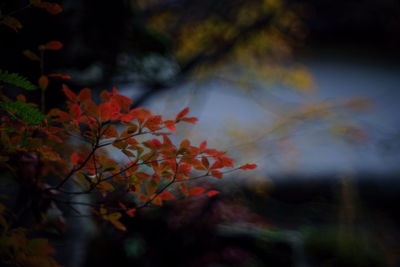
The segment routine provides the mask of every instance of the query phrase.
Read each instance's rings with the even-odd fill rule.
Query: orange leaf
[[[159,196],[161,200],[171,200],[175,198],[175,196],[174,195],[167,191],[163,191]]]
[[[39,79],[38,84],[39,82],[39,86],[42,90],[46,90],[48,86],[49,82],[48,77],[46,75],[42,75]]]
[[[178,148],[182,149],[186,149],[190,147],[190,141],[188,139],[184,139],[180,144],[180,147]]]
[[[64,141],[62,139],[55,135],[50,134],[49,133],[48,138],[53,140],[59,143],[61,143]]]
[[[16,100],[17,98],[17,101],[25,103],[26,101],[26,96],[22,94],[18,94],[20,95],[17,95]]]
[[[188,107],[184,109],[180,112],[178,114],[176,117],[176,121],[177,121],[183,118],[188,114],[190,109]]]
[[[207,196],[210,197],[212,197],[220,193],[219,191],[215,190],[211,190],[207,192]]]
[[[194,196],[202,194],[205,190],[204,188],[199,187],[195,187],[188,190],[188,192],[189,195],[194,195]]]
[[[126,229],[125,225],[123,225],[120,221],[116,220],[109,220],[116,228],[122,231],[126,231]]]
[[[47,43],[41,48],[43,48],[47,50],[58,50],[62,49],[63,45],[60,41],[51,41]]]
[[[238,168],[244,170],[248,170],[257,168],[257,165],[255,164],[246,164]]]

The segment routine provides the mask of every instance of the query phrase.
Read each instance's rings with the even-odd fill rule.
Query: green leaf
[[[14,116],[20,119],[29,125],[40,125],[45,118],[47,117],[36,108],[29,105],[28,104],[17,101],[14,102],[0,102],[0,108]]]
[[[20,75],[16,73],[10,73],[7,71],[1,70],[0,68],[0,82],[3,82],[9,84],[28,90],[34,90],[38,88],[38,87],[27,80],[27,78]]]

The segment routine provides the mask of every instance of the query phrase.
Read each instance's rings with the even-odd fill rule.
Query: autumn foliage
[[[13,99],[4,93],[0,93],[0,163],[3,171],[11,174],[15,182],[21,187],[21,191],[29,201],[23,205],[22,210],[29,210],[31,214],[14,212],[5,204],[0,204],[1,259],[3,263],[24,266],[56,266],[57,264],[50,255],[53,251],[45,238],[30,238],[31,232],[20,222],[24,220],[39,226],[48,222],[48,212],[62,204],[71,206],[82,205],[91,207],[91,215],[110,223],[122,232],[127,228],[120,220],[123,216],[134,217],[137,210],[153,205],[160,206],[165,202],[175,200],[183,196],[192,196],[205,195],[211,198],[219,193],[187,182],[208,177],[222,179],[225,173],[240,169],[254,169],[257,165],[251,164],[235,167],[233,161],[226,152],[208,147],[206,140],[197,145],[186,139],[175,143],[170,135],[177,131],[177,125],[183,123],[197,123],[197,118],[189,115],[189,108],[184,108],[173,118],[166,119],[146,108],[132,108],[133,103],[131,99],[119,93],[117,88],[100,92],[100,102],[94,101],[95,97],[90,89],[85,88],[77,92],[64,83],[61,88],[66,98],[65,109],[58,108],[45,112],[46,92],[52,79],[72,79],[69,75],[57,73],[46,74],[43,69],[44,59],[43,55],[45,50],[60,50],[64,46],[60,41],[54,40],[38,46],[36,51],[26,50],[22,53],[32,61],[38,61],[42,72],[35,85],[18,75],[3,72],[4,87],[12,85],[28,90],[40,89],[41,103],[31,103],[23,93]],[[41,1],[31,1],[30,6],[46,9],[50,14],[58,14],[63,10],[59,4]],[[91,193],[94,200],[86,203],[69,201],[69,196]],[[3,17],[1,23],[15,30],[22,27],[15,17]],[[108,197],[118,192],[125,196],[115,201],[108,201]],[[124,156],[126,160],[121,162],[115,158],[110,148]],[[65,221],[62,214],[56,218],[59,226]]]

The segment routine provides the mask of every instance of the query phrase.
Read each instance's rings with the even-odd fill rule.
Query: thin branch
[[[175,156],[170,158],[159,159],[148,161],[144,161],[140,163],[137,163],[137,161],[131,165],[123,169],[118,172],[111,175],[105,178],[101,179],[100,179],[96,182],[90,185],[90,186],[87,190],[83,191],[66,191],[59,188],[52,188],[50,189],[55,189],[62,193],[66,194],[75,195],[84,194],[88,194],[90,193],[102,182],[110,180],[119,175],[134,167],[153,163],[166,161],[167,160],[178,159],[182,160],[183,158],[183,154],[180,158]],[[236,168],[225,172],[222,172],[223,174],[231,172],[236,170],[240,168]],[[208,172],[208,175],[204,175],[200,177],[195,177],[192,179],[196,179],[205,177],[210,176]],[[196,158],[207,157],[216,157],[214,156],[207,156],[201,155],[196,157]],[[154,154],[149,157],[151,158],[156,154]],[[188,180],[181,180],[184,181],[190,181]]]
[[[10,16],[20,12],[30,7],[31,7],[32,4],[30,3],[28,4],[27,5],[23,7],[13,11],[7,14],[3,15],[2,16],[0,21],[4,19],[4,17]]]
[[[121,138],[115,138],[113,141],[101,144],[98,146],[99,148],[113,144],[114,142],[118,142],[126,140],[130,138],[142,135],[148,134],[152,134],[163,129],[168,128],[167,127],[163,127],[150,131],[143,131],[142,133],[141,128],[138,133],[134,134]]]
[[[91,151],[82,163],[76,168],[72,168],[70,171],[58,185],[54,187],[51,187],[45,190],[50,190],[54,189],[59,191],[62,192],[60,189],[75,173],[85,167],[88,162],[93,155],[94,155],[96,151],[99,147],[99,141],[101,136],[97,136],[94,144]],[[101,130],[100,128],[99,131]]]
[[[153,200],[157,197],[169,187],[175,182],[177,177],[180,160],[178,163],[175,159],[175,171],[173,179],[157,192],[156,194],[143,204],[137,207],[136,208],[136,209],[140,209],[145,207],[152,203]]]

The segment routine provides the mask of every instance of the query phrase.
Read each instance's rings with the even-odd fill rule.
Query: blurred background
[[[25,10],[21,16],[24,27],[16,34],[6,27],[1,28],[0,68],[19,73],[36,80],[41,70],[21,52],[52,40],[59,40],[65,44],[61,52],[49,52],[46,56],[46,71],[65,73],[74,77],[67,85],[77,90],[86,86],[98,91],[116,86],[125,95],[133,98],[135,106],[146,106],[168,118],[188,105],[200,122],[193,126],[179,126],[175,141],[188,137],[196,143],[207,139],[209,146],[228,151],[238,165],[250,162],[259,165],[256,171],[235,172],[221,180],[200,180],[201,185],[219,189],[222,193],[212,198],[196,197],[174,201],[162,208],[150,208],[141,212],[136,218],[125,221],[129,231],[123,234],[92,222],[83,235],[79,226],[69,232],[69,238],[59,240],[57,250],[70,250],[72,254],[60,252],[59,258],[68,266],[125,266],[129,264],[140,266],[400,266],[400,218],[396,207],[399,200],[400,184],[398,177],[400,169],[400,118],[398,114],[400,77],[400,3],[395,0],[322,1],[244,0],[133,0],[100,2],[63,0],[63,14],[52,16],[41,10]],[[62,105],[59,81],[51,84],[54,90],[48,90],[52,106]],[[4,1],[1,10],[13,10],[26,4],[22,1]],[[67,246],[76,243],[78,236],[85,237],[79,252]],[[73,217],[74,225],[90,223]]]

